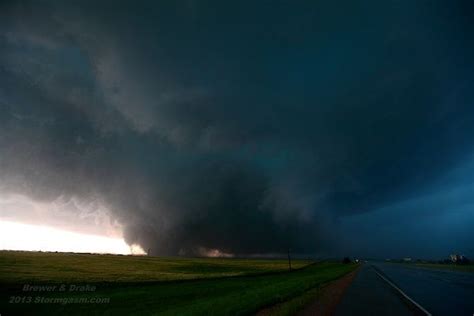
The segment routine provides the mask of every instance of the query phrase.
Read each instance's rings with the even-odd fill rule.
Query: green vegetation
[[[319,297],[323,289],[322,284],[318,284],[318,286],[311,289],[305,292],[298,296],[292,298],[288,300],[276,305],[269,311],[268,315],[275,316],[284,316],[293,315],[302,310],[306,305],[310,303],[318,297]]]
[[[262,260],[215,258],[169,258],[138,256],[100,255],[63,253],[0,251],[0,283],[42,282],[134,282],[180,280],[248,275],[270,272],[286,271],[289,263],[285,260]],[[293,267],[297,269],[309,264],[308,260],[298,260],[293,262]]]
[[[441,269],[446,269],[458,271],[469,272],[474,272],[474,264],[458,265],[454,264],[450,264],[430,263],[417,263],[416,265],[420,267],[430,268]]]
[[[10,282],[7,286],[2,287],[0,309],[4,314],[82,314],[113,315],[118,314],[153,315],[234,315],[254,313],[264,307],[285,301],[302,295],[307,291],[329,281],[336,279],[353,270],[356,266],[336,263],[320,263],[309,265],[307,261],[294,261],[292,266],[305,267],[288,272],[281,272],[286,268],[284,260],[207,259],[158,258],[38,253],[34,254],[16,253],[0,254],[0,283]],[[22,292],[22,286],[28,280],[37,280],[26,284],[44,285],[44,281],[64,282],[70,285],[72,281],[96,287],[95,291],[85,292],[74,291],[30,292]],[[99,297],[111,299],[109,304],[62,304],[8,303],[12,297],[30,297],[34,303],[38,297],[71,299]],[[142,282],[148,277],[167,282]],[[113,282],[115,277],[124,282]],[[82,267],[77,261],[83,262],[86,266]],[[97,274],[104,274],[100,278]],[[98,282],[106,280],[111,282]]]

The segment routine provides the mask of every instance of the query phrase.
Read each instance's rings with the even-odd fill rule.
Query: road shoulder
[[[349,286],[357,274],[360,267],[357,267],[352,271],[338,279],[308,291],[303,294],[288,301],[284,302],[265,308],[257,313],[258,316],[281,315],[332,315],[337,305],[341,299],[345,291]]]

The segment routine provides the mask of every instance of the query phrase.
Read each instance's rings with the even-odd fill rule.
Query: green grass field
[[[337,263],[323,263],[311,264],[307,261],[293,261],[293,266],[299,268],[288,272],[286,260],[214,259],[194,259],[120,256],[42,253],[0,252],[0,282],[2,286],[0,308],[1,315],[20,314],[45,314],[142,315],[237,315],[252,314],[264,307],[302,295],[307,291],[329,281],[336,279],[353,270],[356,265],[345,265]],[[36,303],[43,298],[77,299],[106,298],[110,302],[101,304],[93,303]],[[55,290],[51,292],[23,292],[22,288],[24,284],[44,285],[52,282],[58,287],[62,284],[66,284],[66,292]],[[97,287],[94,291],[88,292],[68,291],[70,284]]]
[[[8,283],[35,282],[140,282],[194,279],[237,276],[262,273],[284,271],[288,270],[288,262],[284,260],[261,260],[218,258],[169,258],[137,256],[99,255],[63,253],[24,252],[0,251],[0,282]],[[293,268],[300,268],[310,263],[310,261],[299,260],[293,262]]]

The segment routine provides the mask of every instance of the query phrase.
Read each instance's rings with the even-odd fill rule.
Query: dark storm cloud
[[[423,196],[435,189],[434,184],[471,154],[474,128],[474,72],[471,12],[470,2],[370,2],[345,4],[266,2],[230,3],[188,1],[133,4],[129,2],[74,3],[25,2],[2,3],[0,25],[0,171],[2,192],[22,193],[38,200],[52,200],[60,196],[101,201],[124,226],[127,240],[165,254],[192,253],[203,246],[241,254],[283,252],[288,246],[300,252],[327,251],[339,237],[338,220],[348,215],[368,213]]]

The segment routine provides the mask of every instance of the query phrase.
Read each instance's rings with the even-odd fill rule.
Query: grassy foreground
[[[283,271],[288,270],[288,262],[284,260],[262,260],[215,258],[171,258],[140,256],[101,255],[64,253],[24,252],[10,251],[0,251],[0,282],[12,283],[31,282],[134,282],[180,280],[234,276]],[[293,262],[293,268],[300,268],[311,263],[306,260],[298,260]]]
[[[335,263],[321,263],[310,265],[306,261],[293,263],[300,267],[306,267],[283,273],[285,261],[275,260],[213,259],[147,258],[153,262],[144,265],[148,268],[141,272],[167,282],[142,282],[148,279],[136,271],[146,258],[111,256],[94,256],[94,265],[88,258],[76,257],[78,261],[85,260],[89,263],[79,275],[73,276],[68,265],[67,256],[86,256],[88,255],[46,254],[38,254],[38,265],[34,261],[16,261],[19,265],[11,266],[13,259],[1,253],[0,265],[1,269],[0,280],[2,284],[0,307],[2,314],[64,314],[131,315],[238,315],[254,313],[263,307],[284,301],[303,294],[308,290],[324,283],[338,278],[354,269],[356,265],[346,265]],[[36,292],[23,291],[24,284],[46,285],[52,280],[67,283],[65,292],[57,290]],[[120,279],[128,282],[113,282],[112,276],[119,276],[112,259],[129,261],[136,279],[122,275]],[[54,266],[58,271],[56,275],[48,269],[47,277],[42,276],[45,269],[44,257],[50,255],[48,267]],[[95,290],[83,292],[77,290],[67,291],[70,285],[86,285]],[[106,298],[103,303],[93,303],[84,301],[93,298]],[[60,298],[60,300],[43,303],[50,298]],[[105,277],[99,278],[96,273],[103,273]],[[27,283],[28,278],[39,281]],[[65,275],[68,277],[65,282],[60,279]],[[82,298],[82,303],[71,302]],[[194,280],[188,280],[191,274]],[[124,268],[119,271],[130,271]],[[110,282],[96,282],[105,280]],[[5,261],[9,264],[6,268]]]

